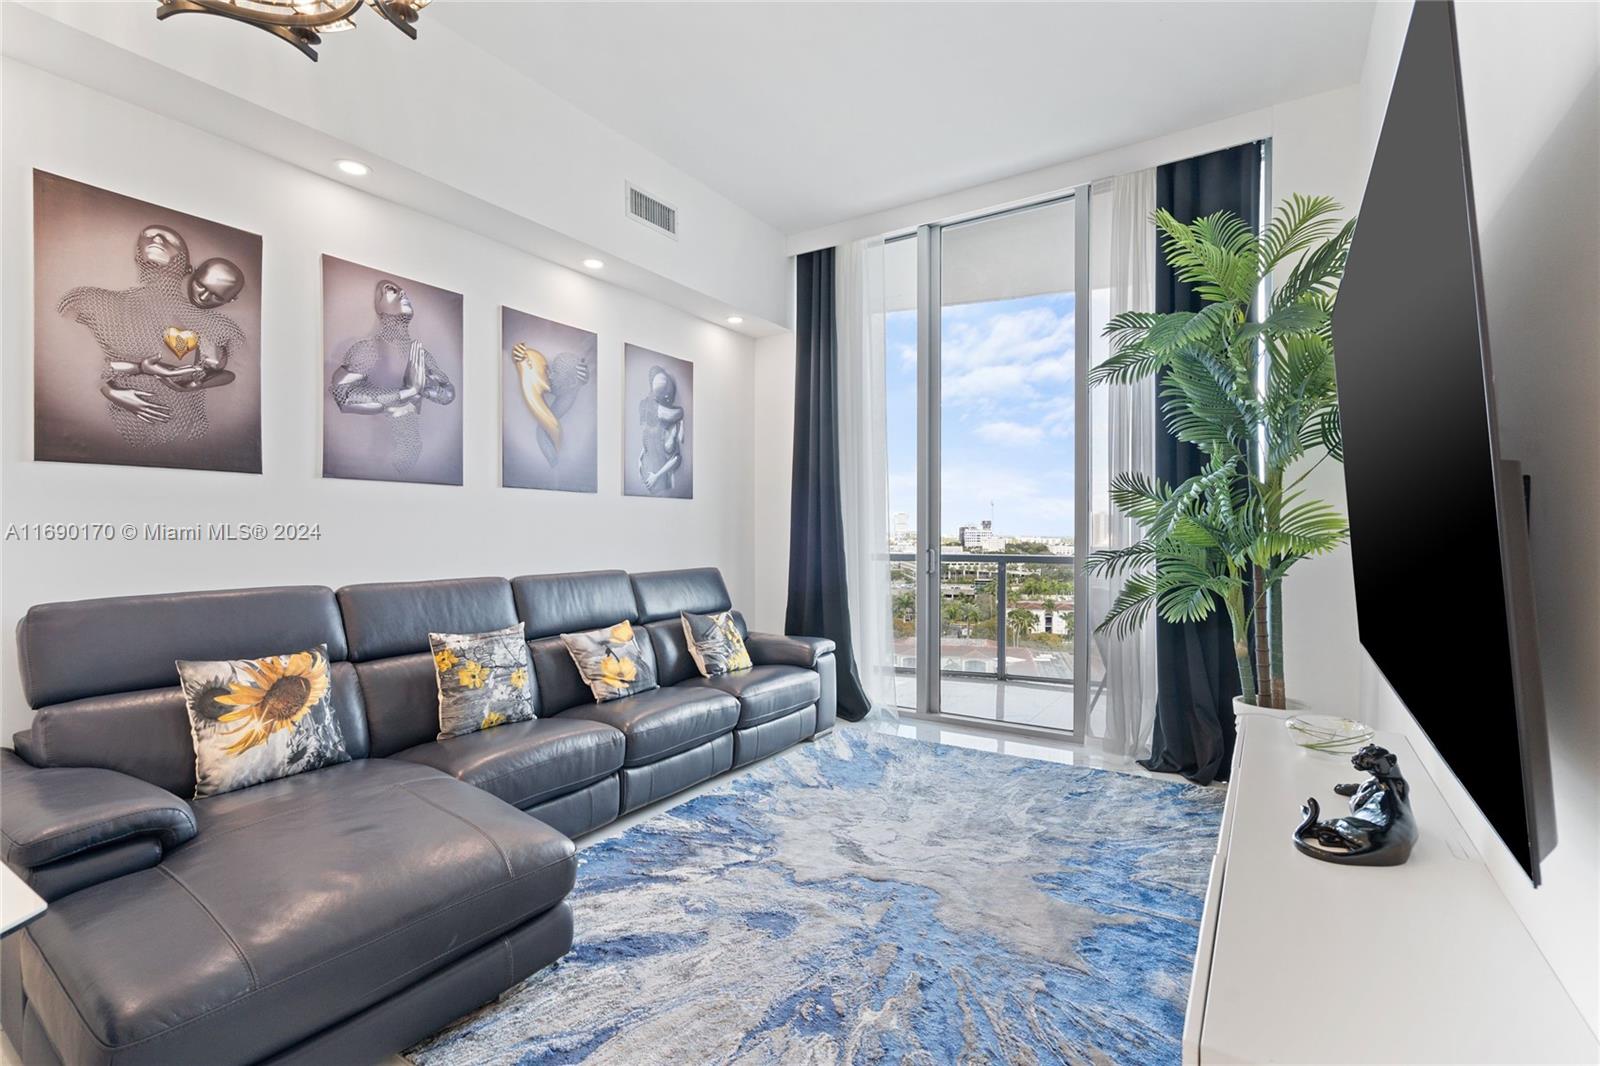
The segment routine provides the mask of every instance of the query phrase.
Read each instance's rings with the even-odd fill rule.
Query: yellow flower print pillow
[[[649,638],[644,631],[635,629],[629,621],[622,621],[612,626],[576,634],[561,634],[561,639],[581,676],[590,687],[597,702],[603,702],[658,688],[653,659],[644,645]]]
[[[249,660],[213,661],[180,661],[176,663],[190,723],[196,759],[196,800],[350,760],[348,750],[330,701],[331,680],[326,644],[309,650]]]
[[[519,623],[504,629],[480,634],[430,634],[439,698],[440,740],[535,717],[535,685],[523,626]]]

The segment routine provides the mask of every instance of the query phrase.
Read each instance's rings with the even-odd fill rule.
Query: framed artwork
[[[502,486],[591,493],[597,492],[598,413],[597,394],[597,334],[502,306],[501,339],[502,395]]]
[[[261,238],[257,235],[35,169],[34,174],[34,459],[39,460],[261,473]]]
[[[693,363],[628,343],[624,355],[624,495],[690,499],[693,495]]]
[[[463,421],[460,396],[463,362],[463,299],[460,294],[326,255],[322,256],[324,357],[324,382],[322,474],[326,477],[462,485]]]

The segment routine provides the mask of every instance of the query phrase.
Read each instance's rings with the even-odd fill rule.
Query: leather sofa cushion
[[[195,755],[183,691],[177,687],[89,697],[40,709],[35,715],[25,746],[19,743],[31,762],[38,766],[98,767],[128,774],[186,798],[195,792]],[[367,717],[355,669],[347,662],[332,663],[332,704],[348,751],[353,758],[365,758],[369,751]]]
[[[624,620],[638,621],[637,609],[630,579],[624,571],[610,570],[546,575],[527,575],[513,578],[511,582],[517,611],[525,626],[530,639],[594,629]]]
[[[288,1047],[395,993],[558,904],[574,884],[575,850],[569,839],[484,792],[416,763],[379,759],[352,762],[195,802],[200,834],[153,868],[90,887],[58,901],[24,933],[23,972],[32,1005],[64,1061],[105,1063],[252,1062]]]
[[[431,766],[521,808],[570,793],[615,773],[624,764],[624,736],[614,728],[599,722],[564,717],[509,724],[417,746],[397,753],[394,758]]]
[[[637,767],[680,753],[731,731],[739,719],[738,699],[712,689],[679,685],[565,711],[558,718],[601,722],[618,730],[626,737],[624,767]]]
[[[23,688],[32,708],[93,696],[177,686],[176,659],[220,660],[286,653],[325,643],[332,663],[346,659],[345,631],[332,591],[322,586],[293,586],[117,597],[32,606],[16,627]]]
[[[641,573],[631,576],[640,620],[647,623],[676,617],[683,611],[707,614],[730,609],[731,601],[720,571],[713,567]]]
[[[337,596],[349,640],[350,660],[357,662],[430,651],[429,633],[475,634],[496,631],[518,623],[509,582],[501,577],[474,578],[350,585],[338,590]]]
[[[784,665],[765,665],[712,678],[699,677],[686,682],[680,687],[704,687],[728,693],[739,699],[740,711],[737,727],[741,729],[772,720],[817,702],[821,694],[821,680],[814,670]]]

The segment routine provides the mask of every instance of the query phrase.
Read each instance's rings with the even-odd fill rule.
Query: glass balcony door
[[[1088,321],[1078,316],[1087,189],[1072,196],[953,223],[926,226],[886,250],[890,528],[899,701],[907,711],[986,720],[1007,728],[1081,736],[1085,702],[1075,679],[1087,675],[1086,646],[1075,625],[1074,592],[1078,585],[1077,532],[1086,526],[1087,496],[1077,488],[1087,437],[1075,414],[1084,406]]]

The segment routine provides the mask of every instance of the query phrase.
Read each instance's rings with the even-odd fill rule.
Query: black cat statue
[[[1406,863],[1417,838],[1416,825],[1409,804],[1409,786],[1398,770],[1395,755],[1378,745],[1366,745],[1352,757],[1352,766],[1372,775],[1366,782],[1336,785],[1335,793],[1350,797],[1350,816],[1319,821],[1320,808],[1316,798],[1308,798],[1302,809],[1302,820],[1292,836],[1295,847],[1302,853],[1326,862],[1355,865],[1390,866]]]

